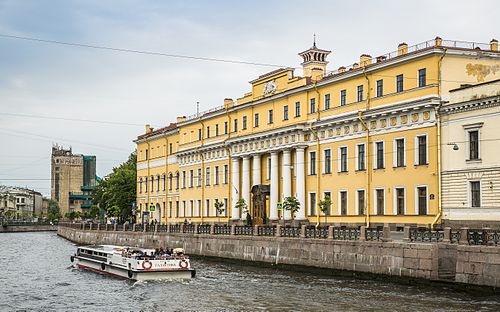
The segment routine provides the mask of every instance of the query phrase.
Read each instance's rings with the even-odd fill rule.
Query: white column
[[[251,176],[250,167],[250,156],[243,156],[242,177],[242,191],[241,189],[242,196],[248,208],[250,208],[250,174]],[[247,217],[242,215],[242,219],[244,219]]]
[[[305,152],[304,148],[296,148],[296,158],[295,156],[296,164],[295,162],[296,169],[296,197],[300,204],[300,208],[295,216],[297,220],[306,220],[306,212],[305,214],[306,207],[305,184],[305,160],[304,158]]]
[[[232,158],[232,172],[231,191],[232,195],[231,202],[232,208],[231,219],[234,220],[238,220],[240,217],[240,213],[239,209],[236,208],[236,204],[239,199],[240,194],[239,193],[239,182],[240,173],[239,162],[239,158],[235,157],[237,158]]]
[[[279,173],[278,169],[279,163],[278,158],[279,156],[278,152],[271,152],[271,176],[270,199],[270,213],[269,220],[277,220],[278,218],[277,208],[277,204],[279,200]]]
[[[260,154],[255,154],[257,155],[253,155],[253,167],[252,171],[253,173],[252,182],[252,186],[261,184],[261,159]]]
[[[283,189],[283,201],[285,200],[284,199],[291,196],[291,189],[292,187],[291,182],[292,178],[291,173],[291,154],[290,150],[284,150],[283,152],[282,167]],[[290,221],[291,217],[291,212],[287,210],[286,212],[285,210],[285,219]]]

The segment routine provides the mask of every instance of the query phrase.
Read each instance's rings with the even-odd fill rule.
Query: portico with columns
[[[306,221],[305,171],[305,145],[299,143],[304,137],[301,129],[288,130],[281,133],[271,133],[254,137],[244,138],[240,137],[234,142],[227,142],[231,151],[231,172],[232,221],[245,220],[244,213],[235,207],[239,199],[243,199],[248,206],[249,212],[253,209],[253,200],[251,192],[252,188],[257,185],[269,185],[270,193],[266,202],[266,219],[273,222],[284,218],[278,211],[278,203],[283,202],[286,197],[295,196],[301,206],[293,219],[300,221]],[[291,211],[283,211],[286,220],[292,220]]]

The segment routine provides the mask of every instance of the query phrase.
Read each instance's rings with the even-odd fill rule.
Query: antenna
[[[314,32],[313,37],[313,47],[316,48],[316,36]]]
[[[195,102],[197,103],[197,117],[199,117],[199,101]]]

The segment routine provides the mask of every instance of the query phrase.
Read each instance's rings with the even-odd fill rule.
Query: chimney
[[[358,63],[354,63],[352,66],[353,69],[355,69],[359,68],[359,64]]]
[[[408,53],[408,46],[407,44],[403,42],[398,45],[398,56],[403,55]]]
[[[438,36],[435,38],[435,46],[442,46],[442,38]]]
[[[180,123],[186,121],[186,116],[178,116],[176,119],[176,123]]]
[[[387,58],[387,56],[383,55],[381,56],[376,57],[376,62],[378,63],[386,60]]]
[[[153,131],[153,128],[149,125],[151,124],[147,124],[145,125],[146,133],[147,134]]]
[[[234,105],[234,103],[232,99],[230,98],[225,98],[224,101],[224,108],[227,109],[232,108]]]
[[[363,67],[364,67],[371,64],[371,56],[367,54],[362,54],[360,57],[360,66]]]
[[[338,68],[338,73],[344,73],[346,70],[347,69],[343,66],[342,66]]]
[[[490,42],[490,50],[493,51],[498,52],[498,40],[494,39],[493,38]]]

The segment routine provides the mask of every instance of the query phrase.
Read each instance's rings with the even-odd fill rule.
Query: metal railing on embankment
[[[356,241],[392,241],[390,228],[388,226],[375,228],[367,228],[363,226],[357,228],[305,225],[300,226],[264,225],[249,226],[218,224],[159,224],[153,225],[131,224],[95,224],[73,223],[60,223],[59,226],[92,231],[119,231],[163,233],[224,236],[222,235],[241,236],[279,237],[312,239]],[[403,233],[403,241],[418,243],[436,243],[440,242],[453,244],[474,245],[500,246],[500,230],[487,229],[472,229],[466,228],[456,229],[446,228],[442,230],[432,230],[425,228],[416,228],[406,226]]]

